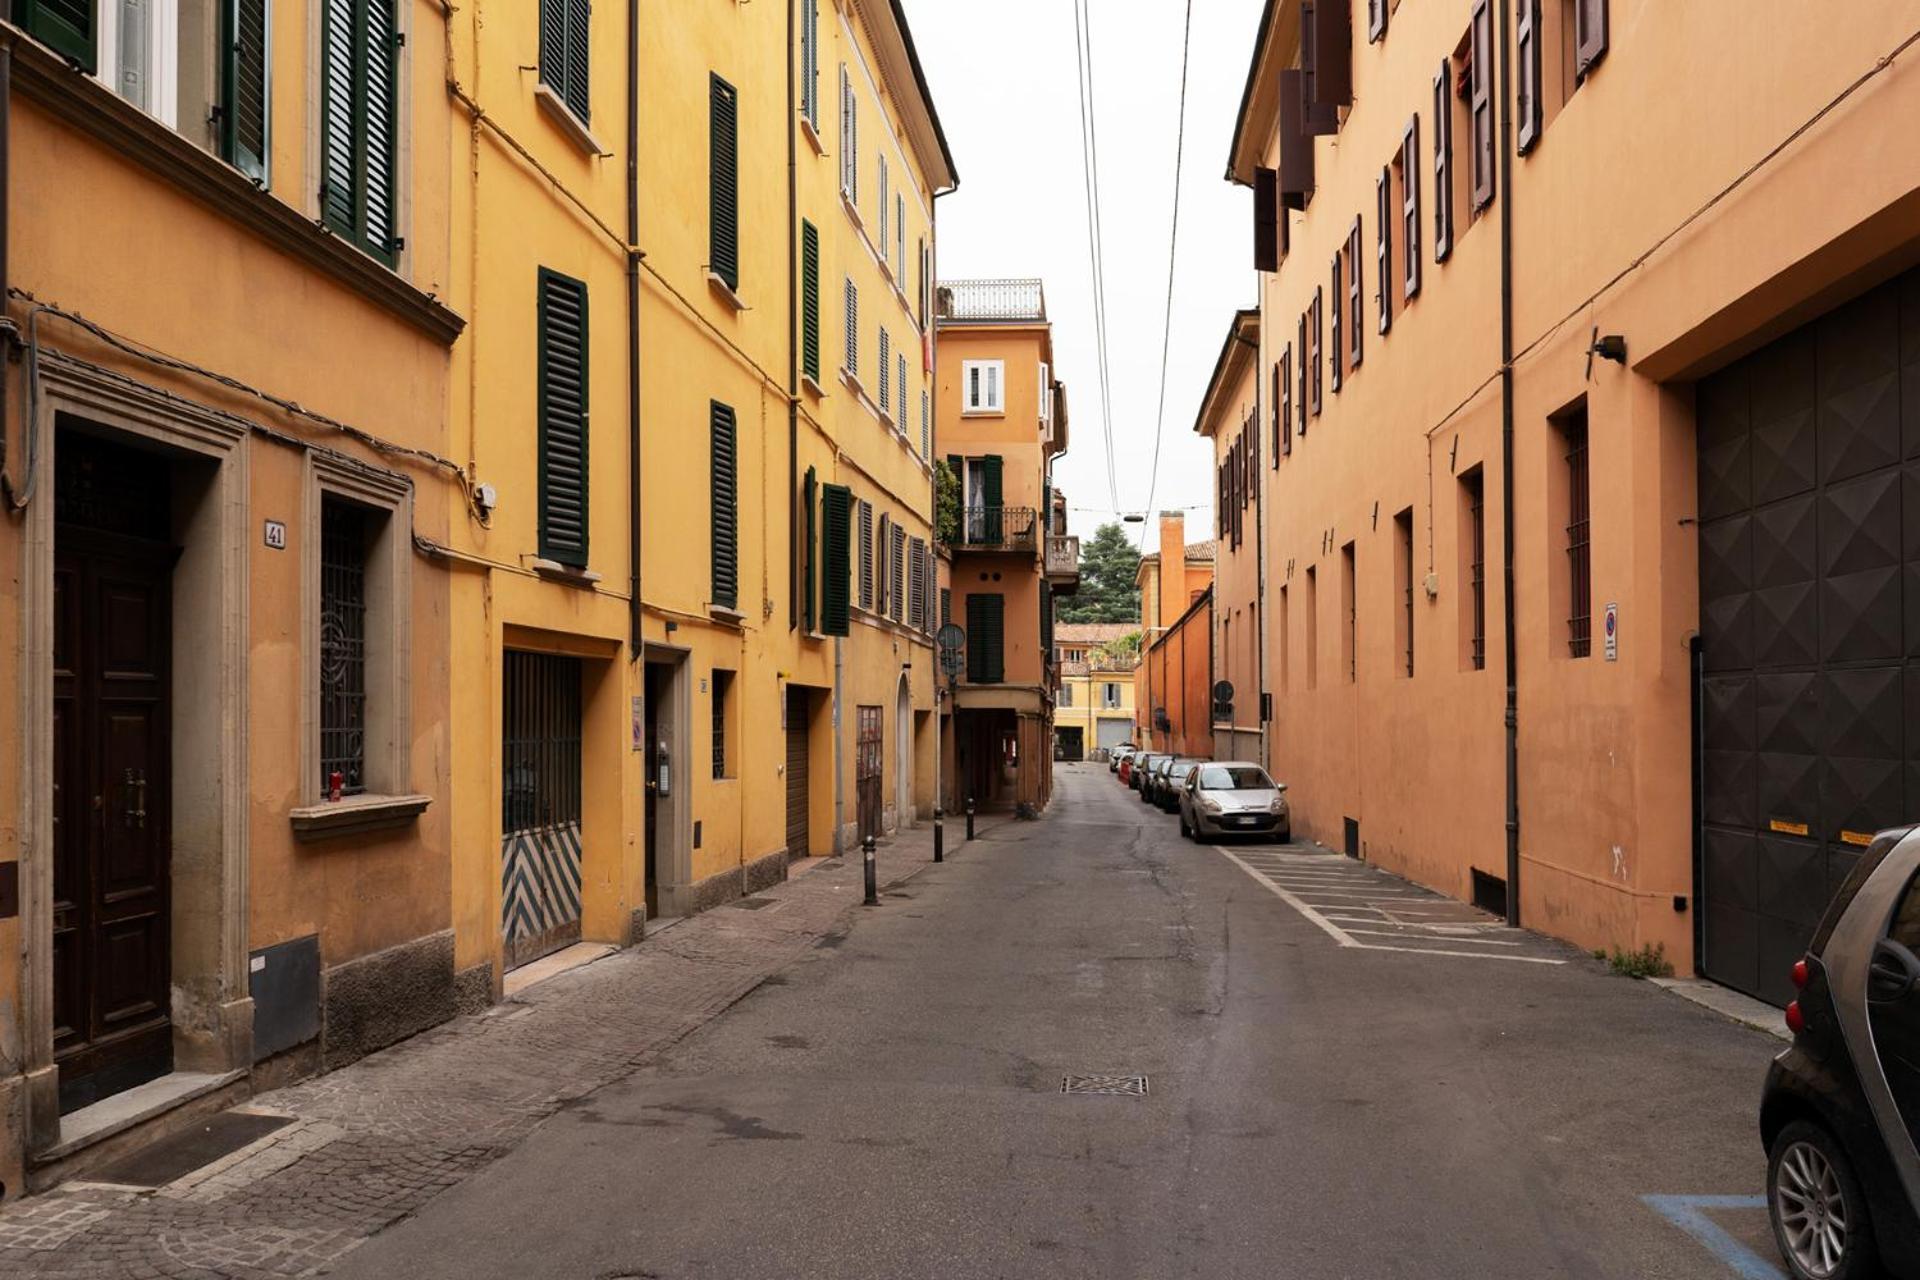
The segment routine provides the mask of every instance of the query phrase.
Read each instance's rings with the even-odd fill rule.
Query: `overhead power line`
[[[1101,403],[1101,421],[1110,501],[1118,508],[1117,478],[1111,404],[1104,269],[1104,236],[1101,212],[1097,138],[1097,106],[1092,65],[1091,16],[1083,0],[1075,0],[1076,60],[1079,81],[1083,170],[1094,315],[1098,379]]]
[[[1185,10],[1173,193],[1173,208],[1169,249],[1169,263],[1159,392],[1154,441],[1153,461],[1145,510],[1151,515],[1157,487],[1157,475],[1163,439],[1178,239],[1184,147],[1184,134],[1191,37],[1192,0],[1187,0]],[[1140,547],[1143,551],[1150,518],[1142,524]]]

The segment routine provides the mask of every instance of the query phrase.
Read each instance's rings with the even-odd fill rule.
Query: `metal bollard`
[[[936,805],[933,816],[933,861],[938,864],[944,861],[944,833],[941,808]]]
[[[869,835],[862,840],[864,869],[865,905],[878,905],[876,846],[876,837]]]
[[[971,797],[967,800],[965,813],[966,821],[966,839],[971,842],[975,837],[974,827],[975,811],[975,801]]]

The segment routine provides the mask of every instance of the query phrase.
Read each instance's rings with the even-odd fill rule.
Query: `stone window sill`
[[[709,269],[704,273],[711,292],[736,313],[748,310],[747,305],[734,288],[716,273]]]
[[[826,151],[823,142],[819,135],[815,123],[802,112],[800,119],[800,128],[803,136],[818,156],[825,157]]]
[[[431,797],[423,795],[357,795],[334,802],[327,802],[294,808],[289,815],[295,836],[304,842],[411,826],[431,803]]]
[[[542,81],[535,86],[536,101],[563,135],[585,154],[598,158],[613,154],[593,134],[586,123],[579,118],[564,101]]]
[[[803,373],[801,378],[802,386],[817,399],[823,399],[827,397],[828,393],[824,387],[811,375]]]
[[[724,625],[735,627],[743,627],[748,617],[745,613],[733,608],[718,604],[711,604],[708,611],[711,618]]]
[[[546,580],[592,590],[603,580],[601,575],[581,568],[564,565],[550,559],[534,558],[530,566],[537,575]]]

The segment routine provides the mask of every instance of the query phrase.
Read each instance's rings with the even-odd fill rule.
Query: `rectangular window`
[[[1568,641],[1570,657],[1581,658],[1590,656],[1592,612],[1590,498],[1587,414],[1584,405],[1556,422],[1565,461],[1565,537],[1568,587],[1567,596]]]
[[[1476,215],[1492,203],[1495,192],[1495,127],[1492,96],[1494,43],[1490,0],[1476,0],[1470,31],[1470,49],[1467,63],[1471,146],[1470,166],[1471,188],[1471,207]]]
[[[1391,163],[1383,167],[1377,180],[1376,302],[1377,330],[1382,336],[1390,333],[1393,314],[1395,263],[1392,227],[1399,217],[1395,165]]]
[[[1434,105],[1434,187],[1435,194],[1434,255],[1435,263],[1444,262],[1450,256],[1453,239],[1453,199],[1452,136],[1453,102],[1451,60],[1443,58],[1433,81]]]
[[[926,240],[923,236],[919,242],[919,261],[918,324],[923,332],[927,329],[930,306],[931,284],[931,263],[930,250]]]
[[[974,683],[998,684],[1004,682],[1004,624],[1005,602],[1003,594],[976,592],[966,597],[968,680]]]
[[[820,247],[818,229],[809,221],[803,220],[801,240],[802,308],[802,371],[818,385],[821,375]]]
[[[1355,369],[1360,367],[1363,357],[1363,242],[1360,216],[1356,215],[1350,229],[1346,251],[1348,270],[1348,317],[1350,368]]]
[[[939,609],[939,624],[943,628],[951,624],[952,619],[951,606],[951,588],[940,588],[939,593],[940,600]]]
[[[1385,39],[1388,21],[1388,0],[1367,0],[1368,12],[1368,33],[1370,44]]]
[[[591,100],[590,95],[590,0],[540,0],[540,37],[539,78],[582,124],[590,123]]]
[[[270,106],[268,61],[271,25],[270,0],[232,0],[222,7],[220,108],[219,113],[221,157],[263,186],[267,185]],[[170,65],[173,55],[163,51],[149,84],[150,110],[170,124],[175,113],[166,98],[173,95],[178,69]],[[172,10],[171,27],[177,29],[178,15],[168,0],[155,13]],[[156,15],[153,31],[164,40],[164,30]]]
[[[844,365],[846,373],[856,381],[859,377],[859,297],[857,285],[849,278],[845,281],[844,298],[844,338],[845,354]]]
[[[1256,169],[1253,200],[1254,212],[1254,264],[1256,271],[1272,273],[1278,270],[1280,258],[1279,243],[1279,222],[1281,215],[1277,171],[1265,168]]]
[[[1309,329],[1311,349],[1310,390],[1312,416],[1320,416],[1323,406],[1322,302],[1322,290],[1317,287],[1309,311],[1310,316]]]
[[[1343,259],[1346,251],[1344,246],[1334,252],[1331,267],[1331,290],[1330,343],[1328,356],[1329,372],[1328,377],[1331,392],[1338,393],[1342,388],[1345,359],[1342,337],[1343,329],[1343,309],[1346,292],[1343,282]],[[1320,298],[1316,290],[1316,307]]]
[[[878,201],[878,226],[877,249],[883,266],[889,262],[890,189],[887,157],[882,153],[877,159]]]
[[[1609,0],[1575,0],[1575,25],[1576,74],[1582,81],[1606,54],[1609,41]]]
[[[1341,549],[1340,613],[1342,633],[1341,657],[1347,683],[1357,682],[1357,623],[1356,548],[1354,542],[1348,542]]]
[[[342,794],[360,794],[366,790],[368,619],[368,575],[370,511],[329,495],[323,497],[320,568],[320,795],[330,794],[333,774],[339,774]]]
[[[585,283],[542,267],[538,274],[538,437],[539,553],[542,558],[574,568],[586,568],[588,558],[588,386],[588,297]]]
[[[875,515],[871,504],[863,500],[859,504],[859,585],[858,604],[861,609],[871,612],[875,605],[876,580],[875,561]]]
[[[1074,705],[1072,685],[1063,683],[1058,689],[1058,705],[1062,708],[1070,708]]]
[[[802,594],[801,607],[801,621],[807,634],[818,631],[818,605],[817,601],[819,520],[817,500],[819,486],[816,469],[810,465],[806,470],[802,483],[802,509],[804,513],[804,526],[801,556]]]
[[[928,580],[927,545],[924,539],[915,537],[909,540],[908,562],[910,586],[908,618],[910,627],[922,631],[929,629],[928,606]]]
[[[852,207],[858,208],[858,102],[847,66],[843,63],[840,68],[840,182],[842,194]]]
[[[1484,473],[1478,466],[1462,475],[1460,482],[1462,579],[1469,585],[1463,600],[1465,616],[1462,630],[1466,638],[1465,666],[1474,671],[1486,668],[1486,607]]]
[[[986,414],[1004,413],[1004,360],[982,361],[963,361],[962,366],[963,392],[963,412]]]
[[[1410,118],[1403,134],[1398,170],[1402,186],[1402,201],[1401,206],[1403,237],[1401,255],[1404,266],[1404,298],[1409,301],[1419,294],[1421,279],[1421,228],[1419,130],[1419,118],[1417,114]]]
[[[903,352],[896,352],[896,387],[895,424],[897,431],[903,440],[907,438],[909,397],[907,360]]]
[[[732,700],[731,695],[735,672],[716,669],[711,672],[710,691],[711,699],[712,775],[716,779],[724,779],[734,776],[730,766],[728,721]]]
[[[818,0],[800,0],[802,50],[800,74],[801,78],[802,114],[817,134],[819,127],[819,23]]]
[[[711,438],[712,604],[730,610],[737,608],[739,572],[738,552],[737,457],[737,423],[734,409],[717,401],[711,403]]]
[[[929,457],[931,448],[931,413],[929,393],[923,388],[920,400],[920,453],[923,458]]]
[[[1290,664],[1290,586],[1284,585],[1279,588],[1277,614],[1279,670],[1279,687],[1283,694],[1289,690]]]
[[[391,266],[400,246],[395,234],[396,173],[400,36],[393,0],[323,0],[321,20],[320,105],[321,220],[329,229]]]
[[[1516,0],[1515,53],[1516,105],[1516,146],[1519,154],[1526,155],[1537,142],[1543,125],[1543,62],[1540,0]]]
[[[852,579],[852,494],[845,486],[829,484],[822,487],[821,512],[821,558],[823,569],[821,585],[821,634],[846,637],[850,630],[850,587]]]
[[[898,279],[898,287],[904,296],[908,265],[905,252],[905,237],[906,215],[903,193],[896,191],[894,215],[894,261]]]
[[[738,170],[738,103],[736,89],[716,74],[710,76],[710,271],[736,293],[740,285]]]
[[[1410,677],[1414,674],[1415,579],[1413,513],[1410,507],[1394,517],[1396,548],[1396,587],[1399,615],[1396,630],[1396,644],[1400,655],[1403,674]]]
[[[1290,457],[1293,444],[1293,399],[1291,367],[1294,349],[1289,345],[1283,352],[1279,363],[1274,370],[1274,392],[1277,403],[1281,437],[1275,460],[1276,467],[1280,453]]]
[[[1306,686],[1309,691],[1317,688],[1318,609],[1317,590],[1317,567],[1311,566],[1306,569],[1305,594],[1305,644]]]
[[[891,389],[892,357],[890,333],[884,326],[879,329],[878,354],[878,398],[879,406],[883,414],[891,412]]]
[[[1307,314],[1303,312],[1299,321],[1295,348],[1299,353],[1295,399],[1298,416],[1298,434],[1303,440],[1308,428],[1308,378],[1311,355],[1308,340],[1308,327]]]

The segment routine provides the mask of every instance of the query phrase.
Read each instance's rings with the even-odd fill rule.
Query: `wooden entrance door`
[[[786,724],[786,844],[789,859],[808,857],[810,850],[809,807],[810,802],[809,737],[809,693],[805,688],[789,686],[787,693]]]
[[[877,838],[881,829],[882,779],[884,763],[883,744],[883,709],[878,706],[858,706],[858,719],[856,775],[858,835],[863,840],[870,835]]]
[[[60,1068],[59,1105],[63,1114],[170,1072],[173,1064],[170,1013],[170,594],[171,548],[160,542],[63,523],[57,528],[54,585],[54,903],[52,968],[55,1060]]]

